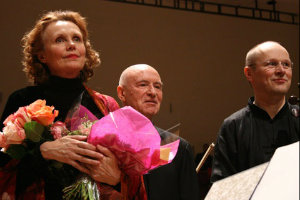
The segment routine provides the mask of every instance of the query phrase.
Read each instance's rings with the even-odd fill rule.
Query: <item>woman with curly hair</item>
[[[6,118],[11,114],[17,111],[19,107],[27,106],[38,99],[45,99],[48,105],[54,106],[59,113],[55,120],[64,121],[75,103],[79,102],[95,115],[99,119],[110,112],[119,108],[117,102],[111,97],[96,92],[87,87],[84,83],[88,81],[93,75],[93,71],[96,66],[100,64],[99,55],[91,46],[88,36],[87,25],[86,21],[79,13],[71,11],[53,11],[45,14],[38,20],[32,30],[25,34],[22,40],[24,57],[23,59],[24,71],[29,79],[34,85],[17,90],[10,95],[1,118],[1,127]],[[88,174],[96,181],[104,183],[113,187],[120,182],[121,173],[118,167],[118,163],[115,157],[107,148],[99,146],[96,147],[86,142],[86,136],[75,135],[71,136],[66,136],[56,140],[42,143],[36,148],[39,153],[38,163],[29,156],[21,160],[17,166],[18,170],[16,177],[15,199],[30,199],[30,193],[36,193],[36,187],[32,186],[40,180],[44,180],[39,182],[42,189],[38,192],[46,199],[62,199],[62,189],[66,186],[73,182],[75,177],[81,172]],[[58,161],[66,164],[68,170],[61,171],[48,167],[52,161]],[[7,155],[1,152],[0,157],[0,167],[4,166],[11,160]]]

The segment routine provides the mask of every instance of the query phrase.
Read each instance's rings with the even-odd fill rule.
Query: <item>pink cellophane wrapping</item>
[[[97,121],[92,127],[90,134],[88,138],[88,142],[95,145],[99,144],[108,148],[113,152],[118,159],[122,170],[127,174],[132,175],[139,175],[147,173],[150,170],[162,165],[170,163],[176,155],[179,143],[179,140],[162,146],[160,146],[161,139],[157,131],[150,120],[129,106],[127,106],[113,112]],[[162,149],[167,149],[167,154],[164,153],[164,157],[168,159],[163,159],[161,153],[160,153]]]
[[[70,116],[67,117],[66,124],[70,131],[72,131],[77,130],[79,126],[83,123],[87,121],[91,121],[92,122],[97,120],[97,117],[90,112],[87,108],[81,105],[78,105],[80,106],[73,110],[75,110],[74,113],[71,112]]]

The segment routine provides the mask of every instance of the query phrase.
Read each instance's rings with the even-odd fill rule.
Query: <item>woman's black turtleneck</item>
[[[3,129],[3,121],[11,114],[17,111],[19,107],[27,106],[38,99],[42,99],[46,100],[46,104],[53,107],[60,112],[56,120],[64,121],[71,107],[78,101],[88,109],[99,119],[103,117],[103,114],[99,110],[92,99],[89,95],[80,79],[67,79],[54,76],[51,76],[47,82],[41,85],[35,86],[30,86],[16,91],[10,95],[7,102],[1,117],[0,128]],[[17,180],[17,192],[28,185],[34,181],[34,176],[43,176],[45,180],[45,191],[46,199],[61,199],[61,190],[64,186],[62,182],[62,176],[73,177],[77,174],[76,170],[66,167],[66,169],[72,169],[61,172],[49,171],[48,172],[47,163],[41,156],[38,168],[45,168],[43,169],[38,169],[34,170],[34,163],[30,163],[28,160],[20,165]],[[0,166],[4,166],[10,159],[7,155],[0,152]],[[34,173],[26,173],[30,171]]]

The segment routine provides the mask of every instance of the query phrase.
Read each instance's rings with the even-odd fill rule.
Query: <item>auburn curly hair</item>
[[[48,67],[39,60],[38,57],[39,52],[43,50],[42,34],[48,25],[53,22],[60,21],[68,21],[72,22],[78,26],[81,32],[83,37],[83,41],[86,49],[86,61],[84,66],[80,73],[80,78],[84,83],[88,80],[93,76],[94,72],[94,68],[100,64],[100,60],[99,55],[92,47],[88,38],[87,23],[84,17],[82,17],[78,12],[68,11],[52,11],[48,12],[41,17],[36,23],[32,30],[26,33],[21,40],[23,49],[23,58],[22,63],[24,67],[23,70],[26,74],[29,81],[37,85],[41,84],[48,80],[50,73]]]

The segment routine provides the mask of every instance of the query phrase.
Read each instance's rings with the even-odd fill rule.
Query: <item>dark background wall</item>
[[[0,91],[2,95],[2,101],[0,101],[0,112],[1,114],[8,96],[11,92],[28,84],[22,70],[20,41],[24,33],[32,28],[35,21],[43,12],[60,9],[69,9],[79,12],[88,19],[91,42],[94,48],[101,53],[102,65],[95,71],[95,75],[88,85],[94,89],[117,98],[116,89],[121,72],[129,65],[140,63],[146,63],[153,66],[160,72],[164,85],[164,100],[159,114],[153,122],[162,128],[167,129],[180,122],[180,136],[186,139],[195,147],[195,151],[199,152],[203,143],[210,143],[215,141],[219,127],[225,117],[244,106],[252,92],[243,74],[244,60],[247,51],[256,44],[268,40],[274,40],[279,42],[287,48],[294,63],[292,87],[288,96],[295,94],[299,96],[297,84],[299,80],[299,26],[286,24],[199,13],[184,11],[119,3],[99,0],[90,0],[86,1],[76,0],[29,0],[23,1],[11,0],[2,2],[0,10],[0,36],[1,40],[0,53],[1,64],[0,69]]]

